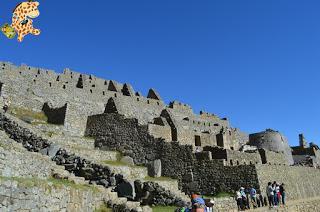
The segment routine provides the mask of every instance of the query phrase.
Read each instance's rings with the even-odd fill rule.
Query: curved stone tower
[[[277,131],[275,131],[271,129],[268,129],[265,131],[249,135],[249,142],[248,144],[252,146],[256,146],[258,148],[263,148],[271,151],[278,152],[284,152],[289,163],[291,166],[294,163],[292,155],[292,150],[289,145],[287,139],[281,134]]]

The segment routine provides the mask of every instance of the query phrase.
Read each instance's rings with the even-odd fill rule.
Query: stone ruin
[[[284,182],[287,186],[288,198],[293,200],[317,197],[320,192],[320,157],[319,148],[313,144],[308,147],[303,135],[299,135],[300,145],[296,147],[290,147],[286,138],[280,133],[270,129],[249,135],[231,126],[227,118],[220,118],[216,115],[202,111],[198,114],[194,113],[191,106],[174,100],[166,105],[157,91],[151,88],[145,97],[129,84],[98,78],[92,75],[85,75],[66,68],[60,75],[53,71],[23,65],[19,67],[3,61],[0,65],[0,96],[11,101],[10,107],[41,113],[46,117],[46,124],[37,125],[33,120],[21,121],[10,115],[2,116],[2,129],[14,140],[22,144],[28,151],[35,152],[50,156],[54,162],[76,177],[84,178],[88,183],[114,189],[119,198],[123,197],[143,205],[185,205],[188,198],[184,195],[196,192],[210,196],[222,192],[233,192],[241,187],[254,186],[263,195],[268,181]],[[101,165],[101,157],[109,152],[117,152],[123,156],[121,161],[129,167],[136,165],[146,168],[146,176],[155,178],[164,177],[173,179],[177,184],[175,189],[162,182],[155,183],[147,181],[141,177],[126,176],[114,167]],[[70,139],[80,140],[88,137],[95,138],[89,154],[76,148],[86,144],[82,143],[70,144]],[[54,135],[59,139],[50,138],[46,140],[42,135],[49,132]],[[34,141],[30,143],[30,134]],[[117,204],[110,205],[117,209]]]

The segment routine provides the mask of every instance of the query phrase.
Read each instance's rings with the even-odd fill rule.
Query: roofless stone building
[[[3,62],[0,66],[0,98],[11,100],[11,113],[1,117],[2,129],[10,138],[22,144],[28,151],[41,153],[50,157],[52,162],[64,167],[66,176],[61,176],[61,170],[46,175],[66,179],[74,178],[83,182],[101,186],[105,189],[113,188],[118,196],[112,198],[111,192],[108,197],[90,197],[95,198],[113,199],[112,208],[120,204],[114,198],[127,197],[125,201],[121,203],[134,210],[141,208],[141,204],[180,205],[188,201],[187,193],[198,192],[207,195],[214,195],[220,192],[233,192],[241,186],[254,186],[264,194],[266,184],[270,181],[284,182],[287,188],[288,198],[294,200],[318,197],[320,192],[319,149],[316,145],[307,146],[304,137],[300,135],[300,146],[291,148],[285,137],[278,132],[270,129],[262,132],[249,135],[230,125],[229,120],[207,112],[194,113],[191,106],[174,100],[166,105],[157,91],[151,88],[145,97],[128,83],[121,83],[75,72],[66,68],[61,75],[49,70],[31,67],[25,65],[19,66]],[[32,114],[42,114],[45,119],[45,124],[24,116],[18,116],[20,110],[28,111]],[[121,154],[121,161],[127,164],[120,167],[104,161],[118,161]],[[13,168],[2,169],[0,165],[0,175],[11,175]],[[171,180],[156,180],[161,176]],[[144,197],[146,193],[158,198]],[[159,188],[149,191],[150,185]],[[33,168],[27,176],[34,175]],[[159,191],[171,191],[165,195]],[[7,208],[14,207],[7,204]],[[139,166],[133,169],[134,164]]]

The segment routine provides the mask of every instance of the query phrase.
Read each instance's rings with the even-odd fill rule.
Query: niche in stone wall
[[[113,98],[110,98],[107,103],[105,109],[104,113],[118,113],[118,110],[115,102]]]
[[[82,90],[83,86],[83,82],[82,75],[80,75],[78,79],[77,85],[76,86],[77,88],[81,88]]]
[[[63,107],[57,108],[50,107],[48,103],[45,103],[43,106],[42,111],[44,112],[48,119],[48,123],[53,124],[59,125],[63,125],[65,120],[65,116],[67,107],[67,105],[66,103]]]
[[[217,143],[217,146],[224,147],[224,141],[225,143],[224,138],[224,137],[222,133],[218,134],[216,136]]]
[[[195,135],[195,146],[196,146],[200,147],[201,145],[201,137],[199,135]]]
[[[2,96],[2,91],[3,83],[0,82],[0,96]]]

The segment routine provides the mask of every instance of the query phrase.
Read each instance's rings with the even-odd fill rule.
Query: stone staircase
[[[30,152],[25,149],[21,143],[18,143],[14,140],[9,138],[9,137],[5,132],[0,129],[0,150],[3,149],[1,146],[11,147],[11,146],[15,148],[14,153],[21,151],[25,154],[31,155],[32,160],[32,164],[35,163],[39,168],[39,163],[44,168],[38,171],[39,174],[45,172],[44,179],[52,176],[59,176],[58,179],[66,179],[71,182],[77,184],[82,185],[86,184],[92,186],[89,182],[82,177],[78,177],[71,173],[66,170],[64,166],[58,165],[47,156],[34,152]],[[80,138],[80,139],[71,137],[70,142],[58,142],[59,138],[53,139],[47,139],[51,142],[58,145],[62,148],[65,148],[68,152],[70,149],[70,153],[80,155],[94,162],[99,162],[96,156],[100,156],[104,160],[117,160],[118,156],[118,152],[110,152],[98,151],[93,148],[88,148],[92,146],[94,141],[92,139]],[[146,212],[152,211],[152,208],[145,206],[140,206],[140,202],[129,201],[127,198],[122,197],[118,197],[118,193],[113,191],[114,187],[106,188],[100,185],[94,185],[105,195],[103,196],[108,197],[103,200],[112,204],[110,205],[124,205],[126,209],[137,211]],[[41,137],[46,138],[50,138],[50,136],[45,135],[45,132],[40,132],[35,128],[31,125],[24,122],[11,115],[7,114],[6,113],[6,117],[17,123],[23,128],[27,128],[33,133]],[[0,161],[0,168],[6,167],[6,164]],[[74,141],[82,141],[83,146],[77,145],[80,144]],[[27,177],[33,176],[32,172],[26,174]],[[15,172],[20,173],[21,171],[21,167]],[[18,175],[14,175],[10,177],[15,177]],[[84,140],[89,143],[86,144]],[[49,174],[48,168],[51,172]]]
[[[104,165],[110,168],[111,171],[116,174],[121,174],[127,179],[133,181],[139,179],[144,182],[151,181],[157,183],[165,189],[168,190],[178,197],[189,203],[190,199],[186,194],[179,190],[178,185],[178,180],[169,178],[164,180],[163,178],[159,179],[155,178],[150,178],[148,174],[148,168],[141,166],[134,166],[122,163],[119,163],[120,156],[119,153],[112,151],[105,151],[94,148],[94,139],[65,136],[60,135],[58,136],[46,137],[51,142],[58,144],[70,152],[88,159],[95,162],[95,163]]]
[[[82,137],[69,136],[62,133],[56,132],[57,127],[53,125],[44,125],[39,127],[35,125],[29,124],[19,119],[14,116],[8,114],[7,117],[19,124],[21,127],[28,128],[32,132],[37,135],[47,140],[51,143],[55,144],[68,151],[69,153],[77,155],[93,162],[99,164],[103,165],[107,167],[115,174],[122,174],[124,178],[130,181],[133,181],[138,179],[144,182],[151,181],[157,183],[166,190],[170,191],[171,193],[180,198],[186,202],[190,202],[190,198],[184,193],[179,190],[177,180],[168,178],[167,180],[154,178],[149,178],[147,168],[142,166],[134,166],[126,164],[119,163],[120,153],[113,151],[106,151],[100,150],[95,148],[94,143],[94,139],[90,138]],[[137,205],[137,203],[129,202],[131,206]],[[125,200],[120,199],[121,202]]]

